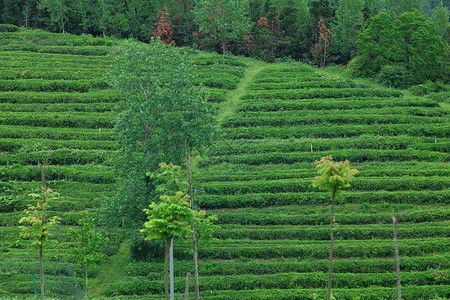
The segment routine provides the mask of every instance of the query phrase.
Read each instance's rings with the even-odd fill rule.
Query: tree
[[[185,176],[181,168],[181,167],[171,164],[160,163],[160,171],[153,173],[147,173],[155,187],[155,190],[160,194],[157,196],[174,194],[177,191],[189,191],[190,209],[193,210],[194,204],[194,198],[192,186],[192,179],[189,150],[186,146],[186,161],[188,177],[188,182],[185,181]],[[210,239],[215,229],[212,223],[218,219],[215,215],[206,217],[205,211],[196,212],[196,217],[190,221],[191,234],[193,242],[194,258],[194,274],[196,295],[196,299],[199,299],[198,268],[198,252],[197,241],[199,238],[203,240]]]
[[[350,168],[350,162],[347,160],[343,162],[336,163],[332,161],[332,155],[324,157],[319,161],[315,161],[315,164],[318,169],[319,176],[316,176],[313,182],[313,186],[322,189],[332,192],[330,219],[330,247],[329,262],[328,285],[328,294],[327,299],[331,300],[331,278],[332,270],[333,248],[334,241],[333,224],[335,220],[333,212],[334,208],[334,201],[337,194],[344,188],[350,186],[349,182],[353,179],[351,178],[359,171]]]
[[[396,18],[406,12],[411,12],[415,10],[421,11],[422,5],[422,0],[385,0],[385,8],[386,12],[390,14],[392,17]]]
[[[360,76],[374,77],[380,72],[383,66],[400,67],[410,73],[417,83],[423,82],[426,80],[435,80],[443,77],[444,71],[444,45],[441,38],[435,32],[435,28],[434,24],[430,22],[426,16],[422,15],[417,11],[404,13],[397,19],[393,20],[387,13],[381,13],[374,17],[368,28],[361,33],[357,42],[357,57],[348,65],[355,75]]]
[[[157,23],[155,24],[156,28],[153,32],[153,36],[154,38],[158,38],[158,36],[162,44],[168,44],[174,46],[176,42],[172,39],[174,31],[171,25],[166,5],[163,10],[159,10],[157,16]]]
[[[207,39],[209,42],[214,44],[218,41],[220,41],[220,47],[222,50],[224,56],[227,48],[227,44],[233,41],[245,39],[245,35],[250,29],[250,23],[247,17],[247,8],[248,4],[246,1],[232,0],[220,0],[216,1],[212,0],[198,0],[194,9],[194,19],[199,27],[199,33],[204,35],[203,40]]]
[[[449,14],[448,9],[446,9],[443,5],[442,0],[439,5],[434,12],[432,16],[432,20],[436,27],[437,34],[442,37],[446,31],[446,30],[449,25]]]
[[[312,47],[311,52],[316,62],[319,66],[321,68],[325,67],[327,62],[327,58],[329,58],[331,51],[331,43],[332,37],[331,30],[326,27],[325,21],[323,17],[321,17],[318,22],[318,40],[316,44]]]
[[[336,34],[335,42],[337,50],[339,54],[341,62],[346,63],[351,59],[356,56],[356,43],[359,33],[363,30],[364,18],[363,12],[364,6],[364,0],[341,0],[339,7],[336,12],[337,23],[333,30]]]
[[[23,230],[21,236],[24,238],[29,238],[32,245],[37,247],[39,251],[40,261],[40,280],[41,300],[44,300],[44,265],[43,267],[44,245],[50,235],[49,231],[52,226],[59,223],[61,219],[57,215],[50,218],[45,217],[49,206],[47,201],[57,195],[50,189],[46,189],[43,185],[42,191],[42,195],[38,194],[30,194],[32,197],[37,198],[42,197],[43,201],[41,205],[38,201],[36,206],[30,205],[24,211],[26,215],[19,220],[19,224],[26,224],[18,227]],[[47,197],[50,195],[50,199]]]
[[[166,240],[166,246],[164,264],[165,296],[167,300],[169,299],[168,267],[169,261],[169,250],[172,243],[173,237],[181,237],[191,233],[189,222],[195,219],[195,212],[189,208],[189,196],[185,195],[181,192],[177,192],[174,196],[164,195],[161,196],[161,201],[158,205],[153,201],[149,206],[150,209],[144,209],[144,211],[148,217],[148,221],[143,224],[145,228],[140,230],[143,233],[147,235],[146,239],[162,239]]]
[[[65,25],[68,19],[69,14],[71,9],[70,5],[70,1],[66,0],[42,0],[38,5],[39,9],[48,11],[50,15],[50,21],[55,24],[60,23],[61,27],[62,33],[66,33],[65,29]]]
[[[89,298],[89,275],[95,268],[95,263],[104,257],[104,254],[100,252],[98,248],[102,244],[106,243],[110,240],[101,234],[96,227],[94,221],[93,217],[89,215],[85,212],[82,218],[77,223],[81,226],[77,229],[70,227],[67,231],[72,241],[77,242],[77,247],[72,248],[72,251],[75,256],[77,266],[83,271],[85,279],[85,297]]]
[[[195,81],[193,65],[188,56],[182,52],[168,45],[164,45],[158,39],[152,39],[149,44],[127,41],[113,54],[113,64],[108,76],[109,82],[124,99],[120,105],[121,111],[115,126],[119,147],[117,162],[115,166],[119,176],[119,190],[116,198],[103,210],[107,221],[115,220],[116,225],[119,217],[123,224],[132,229],[139,225],[145,217],[141,210],[149,204],[154,195],[145,173],[155,171],[161,161],[172,161],[178,164],[185,159],[184,147],[187,142],[192,148],[198,148],[211,142],[214,129],[214,121],[211,108],[201,96],[201,90]]]

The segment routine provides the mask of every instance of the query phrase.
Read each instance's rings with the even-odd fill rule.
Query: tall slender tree
[[[336,50],[340,58],[340,62],[346,63],[351,59],[356,56],[357,49],[356,45],[356,41],[360,32],[363,30],[364,18],[363,12],[364,6],[364,0],[341,0],[339,7],[336,12],[336,25],[333,30],[336,34],[335,39]]]
[[[436,27],[436,31],[438,35],[443,36],[446,31],[448,26],[449,26],[449,13],[448,9],[443,6],[443,2],[441,1],[436,9],[433,13],[432,18],[432,20]]]
[[[174,31],[169,18],[169,14],[165,5],[164,9],[158,11],[157,19],[157,23],[155,25],[156,29],[153,31],[153,37],[158,38],[160,39],[161,43],[166,44],[168,44],[174,46],[176,42],[172,39]]]
[[[124,99],[120,105],[121,111],[115,127],[119,145],[119,151],[116,167],[120,180],[119,190],[114,205],[105,208],[104,212],[107,220],[117,220],[117,216],[121,216],[127,225],[133,227],[140,224],[144,217],[142,209],[147,206],[152,198],[152,188],[148,183],[146,173],[155,171],[161,161],[170,161],[179,164],[185,160],[185,154],[184,147],[187,140],[191,147],[197,148],[210,143],[215,126],[210,107],[202,97],[200,88],[195,81],[193,65],[188,56],[169,45],[164,45],[158,40],[152,39],[149,44],[145,44],[131,41],[126,42],[112,54],[114,62],[108,76],[110,83]],[[112,206],[117,210],[111,210]]]
[[[334,210],[334,203],[336,195],[341,192],[342,189],[350,186],[349,182],[351,181],[353,176],[358,173],[358,170],[350,168],[350,162],[347,160],[343,162],[342,161],[338,163],[334,162],[332,156],[323,157],[320,161],[315,161],[316,168],[318,168],[319,175],[315,177],[312,186],[332,192],[330,216],[330,245],[329,262],[328,285],[328,290],[327,299],[331,300],[331,287],[332,265],[334,241],[334,233],[333,224],[335,223]]]
[[[195,22],[197,23],[203,41],[215,45],[219,41],[223,56],[226,54],[228,44],[233,41],[245,39],[245,34],[250,31],[250,23],[246,13],[248,10],[248,1],[232,0],[220,0],[216,1],[204,0],[198,0],[194,9]]]

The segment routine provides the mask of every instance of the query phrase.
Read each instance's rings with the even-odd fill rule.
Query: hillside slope
[[[119,41],[107,38],[53,34],[38,30],[24,30],[12,33],[0,33],[0,234],[0,297],[16,295],[20,298],[33,294],[32,273],[39,274],[38,251],[30,246],[30,242],[19,238],[18,222],[28,204],[36,204],[36,199],[28,195],[32,193],[39,194],[41,190],[41,177],[38,165],[42,164],[48,153],[47,187],[59,193],[59,197],[50,204],[49,216],[57,215],[62,218],[61,226],[56,226],[51,241],[45,248],[46,292],[59,298],[63,295],[80,295],[81,291],[71,264],[75,260],[71,249],[76,246],[65,231],[68,226],[76,226],[84,211],[92,211],[99,206],[97,199],[114,196],[116,187],[116,177],[114,173],[112,159],[117,148],[113,131],[116,103],[120,100],[114,92],[108,88],[103,75],[108,68],[110,61],[107,55]],[[205,95],[216,108],[224,100],[226,91],[234,89],[245,71],[245,65],[232,58],[223,58],[219,55],[204,54],[198,51],[190,51],[198,74],[199,82],[205,85]],[[119,239],[114,238],[115,242],[103,246],[101,251],[111,256],[118,248]]]
[[[216,232],[219,239],[200,246],[200,288],[202,297],[210,299],[310,299],[326,295],[329,242],[328,230],[330,194],[313,189],[311,183],[316,173],[313,162],[328,154],[338,160],[348,159],[360,172],[348,190],[339,198],[335,214],[337,222],[333,282],[333,294],[339,299],[389,299],[397,297],[391,216],[400,216],[399,229],[403,292],[404,299],[430,299],[436,296],[449,297],[449,215],[449,137],[448,110],[441,108],[437,102],[421,98],[404,98],[401,92],[373,88],[327,77],[302,64],[280,64],[264,68],[255,76],[238,102],[220,116],[223,139],[211,148],[208,157],[200,161],[195,175],[199,190],[196,202],[200,207],[218,215],[221,228]],[[162,292],[162,262],[135,262],[126,267],[129,278],[108,288],[108,295],[153,294]],[[183,292],[185,271],[193,271],[189,242],[179,241],[175,251],[176,291]]]
[[[337,160],[349,159],[360,172],[348,190],[337,200],[333,294],[339,299],[393,299],[396,292],[395,285],[391,216],[400,215],[399,228],[403,291],[404,299],[450,297],[449,206],[449,139],[448,110],[429,99],[403,97],[399,91],[376,89],[326,76],[303,64],[281,64],[267,65],[240,58],[193,54],[201,80],[208,88],[209,98],[218,108],[222,137],[198,163],[194,173],[197,190],[196,204],[201,208],[218,215],[217,240],[200,243],[200,287],[202,299],[312,299],[326,294],[329,240],[328,225],[330,194],[312,189],[311,182],[315,175],[314,160],[330,154]],[[65,227],[76,225],[81,211],[97,207],[96,198],[114,195],[115,179],[110,160],[116,148],[113,135],[114,107],[118,100],[101,78],[108,64],[106,55],[117,41],[45,33],[40,30],[0,34],[0,187],[2,192],[0,206],[0,250],[0,296],[33,297],[32,272],[36,273],[37,251],[18,238],[17,222],[27,204],[36,202],[27,195],[40,189],[38,161],[51,147],[48,186],[61,194],[60,198],[52,204],[52,213],[62,217],[62,225],[55,232],[46,254],[49,292],[59,298],[80,293],[70,264],[73,260],[70,249],[75,246],[64,232]],[[105,297],[160,299],[164,289],[162,260],[144,262],[124,261],[121,254],[121,276],[117,282],[97,280],[102,286],[97,292]],[[175,288],[177,293],[183,293],[186,271],[193,272],[191,241],[176,240],[175,245]],[[111,256],[118,247],[118,243],[111,243],[102,250]],[[101,267],[112,268],[118,264],[111,262]]]

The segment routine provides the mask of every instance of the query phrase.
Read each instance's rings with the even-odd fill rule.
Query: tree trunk
[[[198,268],[198,250],[196,241],[195,232],[194,222],[192,220],[191,222],[192,238],[193,242],[194,258],[193,256],[194,262],[194,271],[195,293],[195,299],[198,300],[199,298],[199,286],[198,279],[199,281]],[[194,202],[193,193],[192,183],[191,162],[190,164],[189,146],[187,142],[185,144],[186,160],[188,176],[189,189],[190,203],[190,208],[193,209]]]
[[[394,233],[394,237],[395,257],[396,264],[397,284],[397,299],[400,300],[401,300],[401,290],[400,271],[399,252],[398,248],[397,237],[397,218],[395,217],[393,217]]]
[[[187,300],[189,299],[189,286],[191,273],[189,272],[188,271],[186,275],[186,279],[185,292],[184,299]]]
[[[43,263],[43,247],[44,246],[40,245],[40,280],[41,296],[41,300],[44,300],[44,280]]]
[[[223,56],[225,56],[225,48],[226,44],[225,46],[225,42],[226,41],[222,40],[222,44]]]
[[[329,263],[328,284],[328,289],[327,300],[331,300],[331,284],[332,269],[333,249],[334,243],[333,222],[334,217],[333,213],[334,207],[334,202],[337,189],[336,185],[333,190],[332,197],[331,207],[330,222],[330,246]]]
[[[169,253],[171,245],[172,240],[172,236],[168,238],[167,241],[165,252],[164,268],[164,272],[165,290],[165,296],[166,300],[170,300],[169,293],[168,271],[169,259]]]
[[[86,286],[86,290],[85,294],[87,300],[88,298],[88,264],[89,263],[85,262],[85,272]]]

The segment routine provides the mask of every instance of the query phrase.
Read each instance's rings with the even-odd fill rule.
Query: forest
[[[418,10],[438,27],[438,33],[447,43],[450,35],[447,31],[449,0],[308,0],[243,0],[213,1],[175,0],[163,1],[129,0],[125,1],[107,0],[0,0],[0,23],[74,34],[91,34],[95,36],[114,36],[118,38],[133,38],[147,43],[152,36],[163,35],[177,46],[188,46],[204,50],[230,53],[254,57],[270,62],[291,59],[314,62],[318,64],[346,64],[356,56],[356,43],[358,35],[369,26],[371,18],[382,12],[386,12],[395,19],[405,12]],[[321,59],[321,43],[330,43],[325,52],[326,62]],[[329,36],[323,36],[326,30]]]

